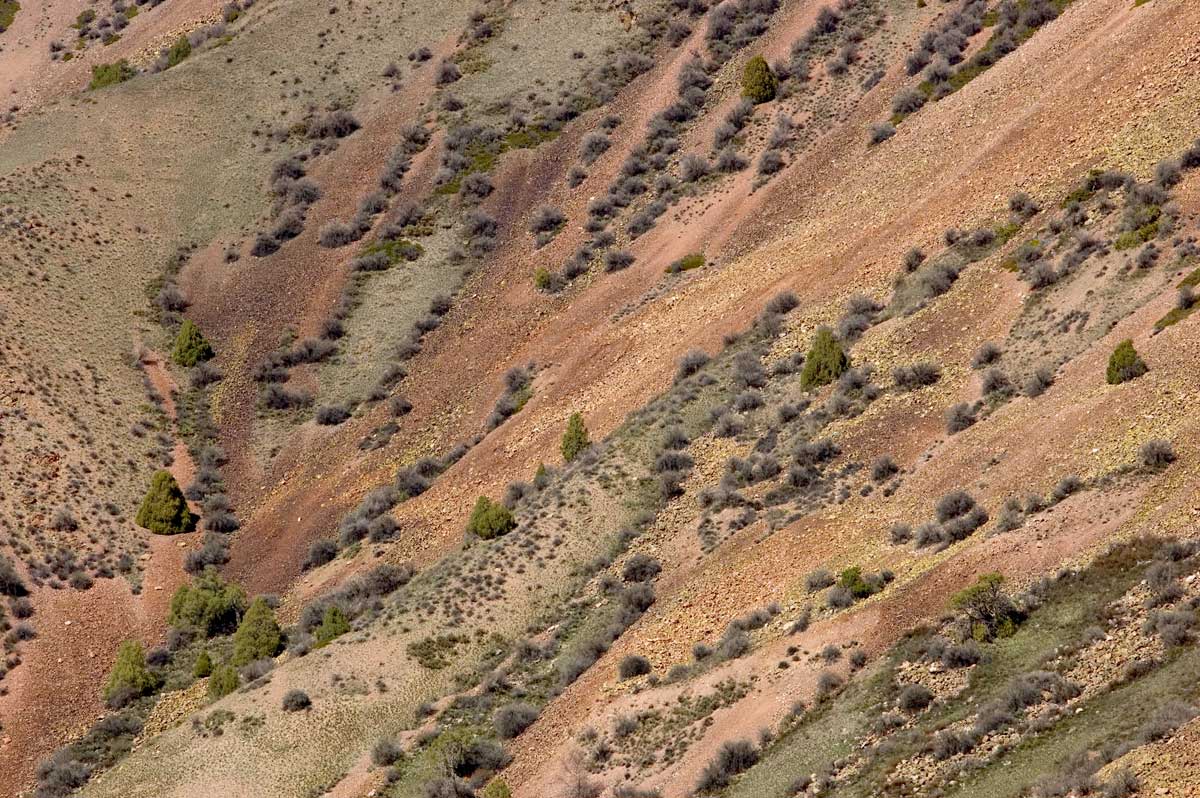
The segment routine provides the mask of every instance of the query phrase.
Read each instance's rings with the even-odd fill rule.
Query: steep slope
[[[1172,220],[1125,248],[1135,191],[1127,176],[1058,210],[1091,169],[1129,170],[1148,187],[1156,164],[1187,149],[1196,135],[1196,8],[1162,1],[1074,0],[1013,52],[946,97],[897,120],[897,133],[868,145],[868,128],[914,83],[902,61],[923,33],[952,11],[887,3],[844,4],[833,26],[819,14],[822,3],[739,5],[763,30],[736,16],[730,42],[710,39],[719,15],[670,11],[674,33],[649,4],[252,8],[179,66],[86,95],[76,108],[48,108],[7,133],[0,167],[18,233],[5,242],[11,279],[0,297],[19,334],[4,341],[22,411],[5,437],[7,463],[52,462],[49,495],[7,495],[8,546],[33,589],[37,637],[5,683],[5,790],[26,782],[36,762],[99,710],[99,685],[135,612],[143,641],[157,645],[165,628],[165,596],[208,561],[253,592],[281,592],[294,649],[271,674],[208,709],[182,693],[178,718],[229,712],[241,721],[223,735],[152,716],[136,752],[93,781],[87,792],[140,794],[362,794],[380,785],[369,748],[386,733],[409,751],[387,789],[418,795],[447,749],[478,733],[498,703],[441,701],[439,726],[417,735],[422,704],[482,682],[502,697],[526,698],[541,710],[500,775],[518,796],[630,781],[681,796],[724,742],[781,725],[794,698],[810,698],[820,676],[816,667],[777,668],[791,648],[855,640],[873,665],[916,624],[936,622],[950,598],[982,572],[1001,571],[1022,588],[1114,540],[1188,534],[1194,523],[1196,320],[1191,315],[1155,332],[1177,302],[1175,286],[1196,268],[1194,170],[1149,203]],[[580,757],[613,717],[730,680],[721,708],[660,766],[609,765]],[[1007,499],[1079,476],[1082,490],[995,537],[979,533],[936,552],[891,543],[893,523],[921,524],[946,492],[964,488],[995,519]],[[661,687],[613,682],[625,654],[645,654],[657,672],[719,635],[732,619],[779,601],[781,617],[754,634],[754,650]],[[354,599],[355,633],[302,657],[319,617],[302,608],[378,562],[413,564],[419,572],[399,593]],[[518,529],[500,540],[461,545],[476,496],[501,497],[509,484],[561,459],[558,442],[571,412],[603,443],[585,460],[507,493]],[[194,504],[207,532],[153,540],[129,520],[156,464],[195,472]],[[805,575],[826,568],[890,569],[895,582],[859,609],[819,615],[805,633],[782,635],[810,602]],[[181,316],[194,320],[213,343],[217,374],[172,367],[181,391],[127,431]],[[1048,391],[1009,399],[993,389],[973,412],[980,418],[948,436],[943,416],[957,402],[973,403],[995,375],[971,370],[972,353],[994,340],[1005,352],[1001,368],[1018,386],[1049,367]],[[856,383],[806,391],[796,370],[818,324],[833,324],[858,368]],[[749,55],[763,53],[782,77],[779,99],[753,109],[729,145],[710,145],[736,103]],[[774,448],[787,472],[796,446],[828,436],[838,445],[810,491],[809,476],[738,476]],[[660,495],[660,440],[666,427],[685,428],[692,465],[672,477],[684,493]],[[612,593],[631,547],[660,561],[652,607],[632,587]],[[691,117],[673,124],[678,149],[657,160],[645,146],[679,94],[699,91]],[[1129,338],[1149,367],[1148,374],[1108,386],[1103,371],[1117,342]],[[320,196],[296,203],[291,182],[272,198],[271,170],[296,154]],[[932,361],[941,378],[915,392],[889,385],[893,367]],[[677,363],[689,350],[722,351],[704,376],[671,384]],[[1171,441],[1176,460],[1163,470],[1137,467],[1138,448],[1153,438]],[[577,672],[568,664],[617,610],[621,627]],[[1103,240],[1042,286],[1037,263],[1067,263],[1085,228]],[[363,261],[387,241],[418,242],[413,262]],[[544,205],[565,217],[541,247],[529,229]],[[870,484],[874,459],[889,455],[903,471],[896,485]],[[608,128],[607,149],[574,178],[587,139]],[[896,271],[911,246],[931,259],[892,290]],[[74,360],[100,377],[45,375],[41,364]],[[161,435],[140,462],[119,456],[149,428]],[[170,671],[189,671],[197,641],[172,644]],[[97,551],[46,571],[33,566],[44,553]],[[86,639],[42,632],[89,613]],[[519,691],[485,677],[508,655]],[[760,316],[771,297],[793,291],[800,307]],[[83,593],[57,593],[62,584],[127,573]],[[558,642],[522,665],[520,638]],[[287,690],[303,689],[313,709],[283,713]],[[1010,216],[1008,198],[1019,190],[1042,209]],[[359,239],[329,247],[334,222],[349,222]],[[760,387],[746,379],[739,355],[766,364]],[[691,252],[708,263],[698,271],[663,271]],[[231,537],[212,523],[230,505],[240,528]],[[86,673],[58,647],[94,655]],[[355,130],[336,131],[338,108],[352,110]],[[332,540],[329,562],[312,558],[313,541]],[[983,47],[999,22],[981,27],[967,51]],[[382,508],[365,510],[381,486],[395,486]]]

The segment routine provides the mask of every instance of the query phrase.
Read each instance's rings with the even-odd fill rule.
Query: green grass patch
[[[1156,331],[1160,331],[1169,327],[1188,317],[1198,306],[1194,305],[1187,309],[1176,307],[1155,322],[1154,327]]]
[[[14,0],[0,0],[0,32],[7,30],[12,24],[16,14],[20,8],[20,4]]]
[[[527,127],[510,133],[491,146],[486,146],[476,142],[471,144],[465,151],[470,163],[456,175],[454,179],[439,187],[435,193],[446,195],[456,194],[460,189],[462,179],[471,173],[485,173],[491,171],[502,154],[510,150],[535,148],[544,142],[551,141],[558,137],[559,132],[536,127]]]
[[[691,253],[673,262],[666,267],[666,272],[672,274],[701,268],[706,265],[705,256],[701,253]]]
[[[1077,202],[1081,204],[1086,202],[1094,196],[1095,191],[1082,186],[1065,195],[1060,205],[1064,208],[1073,203]]]
[[[88,86],[88,90],[97,90],[121,83],[131,79],[137,74],[124,58],[114,63],[97,65],[92,68],[92,78]]]
[[[460,70],[464,75],[481,74],[485,72],[492,66],[493,62],[488,58],[477,48],[470,48],[459,52],[450,59],[459,66]]]
[[[379,253],[384,253],[387,257],[390,265],[396,265],[406,261],[414,261],[421,257],[425,251],[421,244],[403,238],[401,239],[374,242],[363,249],[362,254],[367,255]]]
[[[1197,268],[1186,277],[1179,283],[1179,288],[1190,287],[1194,288],[1200,286],[1200,268]]]
[[[450,665],[454,658],[458,656],[458,647],[468,642],[466,637],[456,634],[447,634],[426,638],[410,644],[407,649],[409,654],[421,665],[430,670],[440,670]]]
[[[952,700],[936,704],[917,717],[914,734],[889,737],[891,745],[864,760],[862,771],[827,794],[847,798],[869,798],[890,793],[886,785],[896,763],[918,754],[936,731],[970,717],[985,703],[1002,692],[1015,677],[1039,669],[1063,647],[1081,640],[1087,627],[1103,623],[1105,608],[1143,578],[1142,567],[1161,543],[1150,538],[1122,545],[1097,558],[1092,565],[1078,574],[1054,581],[1044,593],[1043,602],[1010,636],[981,646],[985,658],[972,670],[967,688]],[[860,740],[875,720],[896,707],[896,670],[902,662],[916,660],[932,630],[918,629],[901,639],[890,651],[854,679],[833,699],[818,703],[791,725],[766,750],[760,763],[735,781],[725,798],[789,798],[788,788],[796,777],[822,771],[832,761],[858,752]],[[1075,751],[1098,747],[1105,741],[1127,739],[1134,722],[1121,720],[1119,708],[1130,700],[1140,701],[1139,714],[1150,716],[1172,689],[1179,689],[1189,677],[1188,691],[1198,692],[1196,674],[1200,653],[1193,648],[1159,671],[1089,703],[1081,715],[1071,716],[1038,737],[1032,735],[1015,751],[970,776],[970,780],[930,785],[951,794],[998,796],[1015,795],[1040,775],[1057,772],[1056,762]],[[1025,750],[1042,752],[1024,762]]]
[[[1074,756],[1101,749],[1107,744],[1135,739],[1140,727],[1152,718],[1158,708],[1174,700],[1195,701],[1200,692],[1200,652],[1193,646],[1181,652],[1162,667],[1130,683],[1104,693],[1082,705],[1082,712],[1068,715],[1045,733],[1028,736],[998,763],[960,779],[946,795],[1012,797],[1027,795],[1030,787],[1046,776],[1057,774]]]
[[[549,130],[538,127],[532,127],[510,132],[504,137],[505,149],[528,149],[535,148],[541,144],[555,139],[560,135],[560,131]]]
[[[1156,220],[1134,230],[1123,233],[1114,241],[1113,248],[1118,251],[1129,250],[1153,239],[1157,236],[1160,223]]]
[[[1001,245],[1005,244],[1013,238],[1020,230],[1022,226],[1019,222],[1008,222],[999,225],[994,228],[998,244]]]

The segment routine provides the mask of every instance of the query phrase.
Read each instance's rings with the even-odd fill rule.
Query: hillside
[[[841,0],[563,0],[83,3],[14,4],[0,44],[0,396],[0,628],[0,793],[17,796],[562,796],[1185,795],[1200,789],[1195,770],[1200,489],[1195,403],[1200,396],[1200,116],[1200,7],[1180,0]]]

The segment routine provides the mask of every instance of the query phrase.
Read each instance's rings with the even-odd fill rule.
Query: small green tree
[[[235,666],[242,666],[259,659],[276,656],[283,646],[282,634],[272,609],[263,598],[259,597],[250,604],[234,636],[234,646],[231,661]]]
[[[199,329],[191,320],[185,319],[182,324],[176,338],[172,354],[174,362],[185,367],[193,367],[198,363],[209,359],[214,356],[214,351]]]
[[[578,411],[570,416],[567,427],[561,442],[561,452],[566,462],[571,462],[590,445],[588,433],[582,416]]]
[[[192,48],[187,36],[183,35],[170,47],[166,54],[166,68],[174,67],[191,55]]]
[[[147,669],[142,645],[137,640],[126,640],[120,647],[103,694],[105,699],[109,700],[121,694],[131,697],[142,696],[152,691],[157,685],[157,681],[153,674]]]
[[[193,669],[193,674],[195,678],[205,678],[212,674],[213,666],[211,657],[207,649],[203,649],[197,657]]]
[[[246,596],[240,587],[225,582],[214,568],[210,567],[194,579],[192,585],[181,585],[172,598],[168,615],[168,623],[175,628],[195,629],[209,637],[234,631],[246,607]]]
[[[1131,339],[1126,339],[1118,344],[1111,356],[1108,364],[1106,377],[1109,384],[1119,384],[1140,377],[1148,371],[1148,367],[1138,354],[1134,347]]]
[[[1002,588],[1004,577],[999,573],[994,572],[981,575],[975,584],[952,596],[951,606],[965,615],[971,623],[973,636],[978,640],[989,640],[996,636],[1009,636],[1015,631],[1018,614],[1011,600]]]
[[[505,535],[514,528],[516,522],[510,511],[500,503],[493,502],[485,496],[479,496],[467,525],[467,531],[485,540]]]
[[[756,104],[767,102],[775,98],[778,85],[776,77],[763,57],[759,55],[752,58],[748,61],[744,69],[742,81],[742,95]]]
[[[316,630],[315,635],[317,647],[322,647],[330,643],[337,637],[350,631],[350,625],[343,611],[336,604],[332,604],[326,609],[321,623]]]
[[[153,475],[150,487],[143,500],[136,516],[136,524],[156,533],[169,535],[190,532],[195,529],[197,518],[189,509],[186,500],[173,475],[168,470],[159,470]]]
[[[850,367],[849,360],[841,345],[828,327],[822,327],[817,330],[801,375],[801,387],[806,391],[832,382]]]
[[[218,667],[213,671],[208,683],[208,696],[214,700],[219,699],[235,691],[239,684],[239,674],[232,664],[227,663]]]

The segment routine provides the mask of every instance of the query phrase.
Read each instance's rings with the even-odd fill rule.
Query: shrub
[[[1054,373],[1052,369],[1046,366],[1039,366],[1026,381],[1022,390],[1025,396],[1032,398],[1042,395],[1047,389],[1053,385],[1054,379]]]
[[[519,735],[537,719],[539,712],[537,708],[525,702],[512,702],[499,708],[494,715],[493,722],[496,732],[501,739],[511,739]]]
[[[611,145],[610,139],[602,133],[596,132],[590,132],[583,139],[581,145],[580,157],[584,164],[590,166],[601,155],[608,150]]]
[[[637,553],[630,557],[622,571],[622,579],[628,583],[647,582],[657,576],[661,571],[661,565],[657,560],[643,553]]]
[[[329,248],[339,248],[353,242],[358,239],[358,234],[351,226],[341,221],[333,220],[322,226],[319,232],[319,242],[322,247]]]
[[[1014,214],[1022,218],[1028,218],[1036,214],[1040,209],[1037,203],[1029,194],[1022,192],[1018,192],[1011,196],[1009,202],[1009,210]]]
[[[124,58],[114,63],[108,64],[100,64],[92,67],[92,77],[88,86],[88,90],[96,90],[127,81],[136,76],[137,72]]]
[[[403,749],[394,739],[387,737],[379,739],[373,747],[371,756],[373,764],[379,767],[388,767],[398,762],[403,754]]]
[[[946,425],[948,434],[954,434],[962,431],[976,423],[976,411],[972,406],[966,403],[958,403],[949,408],[946,414]]]
[[[0,595],[8,596],[13,598],[25,596],[28,592],[27,588],[10,559],[0,554]]]
[[[981,385],[983,396],[993,400],[1002,400],[1011,396],[1015,389],[1010,379],[1002,369],[996,368],[990,368],[983,374]]]
[[[239,667],[264,658],[273,658],[283,647],[282,633],[272,609],[263,598],[259,597],[252,602],[234,635],[233,644],[232,664]]]
[[[623,680],[651,673],[651,665],[648,659],[643,656],[637,655],[627,655],[621,659],[618,665],[618,674],[620,679]]]
[[[904,711],[913,712],[925,709],[933,701],[933,693],[921,684],[911,683],[905,685],[898,694],[897,706]]]
[[[535,234],[551,233],[561,228],[566,221],[565,215],[558,209],[551,206],[541,206],[535,213],[531,221],[530,231]]]
[[[1148,371],[1148,367],[1136,352],[1131,339],[1126,339],[1117,346],[1111,356],[1107,368],[1106,379],[1109,384],[1118,384],[1135,379],[1143,375]]]
[[[491,180],[486,173],[476,172],[468,174],[461,180],[459,194],[466,202],[477,202],[483,200],[493,192],[494,188]]]
[[[190,532],[194,530],[198,519],[189,509],[186,501],[174,477],[169,471],[161,470],[154,474],[151,485],[140,506],[136,518],[136,524],[155,533],[170,535]]]
[[[339,109],[326,114],[314,120],[310,121],[307,127],[307,134],[309,139],[343,138],[355,132],[360,126],[359,122],[351,113]]]
[[[711,170],[711,166],[706,159],[693,153],[690,153],[682,157],[680,164],[680,180],[686,183],[691,183],[700,180],[709,174]]]
[[[715,758],[704,769],[697,787],[697,792],[704,793],[717,791],[729,785],[733,777],[747,770],[759,761],[759,753],[750,741],[742,739],[723,743]]]
[[[329,426],[341,424],[350,418],[351,414],[349,410],[343,406],[337,405],[319,406],[315,412],[315,419],[318,425]]]
[[[111,703],[116,701],[118,707],[131,699],[145,695],[155,689],[157,681],[147,668],[143,649],[141,643],[135,640],[127,640],[121,644],[103,693],[105,699]]]
[[[207,649],[202,649],[198,655],[194,664],[192,673],[195,678],[205,678],[211,675],[213,669],[213,665],[211,657]]]
[[[683,355],[679,362],[675,380],[677,382],[681,381],[695,374],[710,361],[709,356],[704,352],[700,350],[691,350]]]
[[[827,606],[833,609],[844,609],[851,606],[854,601],[854,595],[847,589],[838,584],[829,589],[826,595],[826,600]]]
[[[1171,443],[1164,439],[1152,439],[1143,444],[1139,449],[1138,456],[1139,463],[1144,467],[1155,469],[1162,468],[1175,461],[1176,456]],[[0,592],[3,592],[1,586]]]
[[[435,74],[435,83],[439,86],[443,86],[455,82],[461,78],[462,74],[458,67],[454,62],[447,60],[443,60],[439,66]]]
[[[892,109],[893,113],[900,115],[905,115],[913,113],[920,109],[926,102],[925,94],[916,89],[910,88],[906,88],[896,95],[893,100]]]
[[[815,592],[821,590],[834,584],[836,580],[829,571],[822,569],[818,569],[808,574],[805,581],[806,589],[810,592]]]
[[[877,145],[889,139],[895,135],[897,131],[894,125],[890,122],[885,121],[870,125],[868,139],[869,145]]]
[[[742,96],[757,104],[773,100],[776,95],[778,81],[765,60],[760,54],[750,59],[744,68],[742,80]]]
[[[827,327],[821,327],[817,331],[810,349],[806,357],[805,365],[801,375],[801,387],[806,391],[832,382],[850,367],[849,360],[838,341]]]
[[[298,689],[291,689],[286,692],[282,699],[282,709],[287,712],[295,712],[309,709],[312,705],[312,701],[306,692]]]
[[[774,296],[767,303],[764,308],[764,312],[768,314],[786,314],[798,307],[800,303],[799,299],[792,291],[782,291]]]
[[[633,255],[627,251],[623,250],[613,250],[605,254],[605,270],[611,272],[623,270],[633,264],[635,259]]]
[[[1167,738],[1176,730],[1197,716],[1198,712],[1194,706],[1180,701],[1171,701],[1159,709],[1152,718],[1139,729],[1137,739],[1143,743],[1153,742]]]
[[[979,369],[993,364],[999,361],[1002,355],[1002,351],[996,344],[989,342],[984,342],[973,355],[971,363],[971,367],[975,369]]]
[[[893,369],[893,378],[898,388],[906,391],[910,391],[936,383],[940,378],[941,374],[940,370],[936,364],[926,362],[922,362],[906,366],[899,366]]]
[[[827,698],[843,686],[844,682],[837,674],[831,671],[823,671],[818,678],[817,687],[817,696],[818,700],[823,700]]]
[[[332,540],[328,539],[319,539],[310,544],[306,558],[303,565],[305,570],[321,566],[333,560],[336,556],[338,552],[337,544]]]
[[[480,496],[475,505],[466,527],[467,532],[485,540],[505,535],[517,525],[511,512],[503,504],[492,502],[487,496]]]

